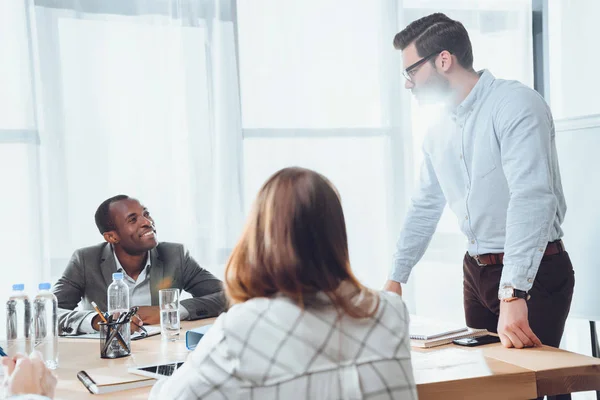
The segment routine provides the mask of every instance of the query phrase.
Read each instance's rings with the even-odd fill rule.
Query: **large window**
[[[188,142],[192,131],[206,131],[209,122],[206,92],[205,31],[200,27],[182,28],[111,16],[100,19],[62,18],[58,20],[58,39],[56,43],[41,43],[42,48],[59,48],[60,58],[43,59],[57,66],[60,85],[54,87],[46,86],[45,96],[58,92],[63,106],[53,108],[52,112],[61,115],[60,123],[43,132],[59,141],[61,148],[48,148],[51,155],[62,162],[48,178],[64,189],[49,195],[57,201],[51,211],[51,230],[62,234],[51,238],[50,244],[60,273],[74,249],[91,245],[103,240],[95,228],[93,214],[101,201],[116,194],[123,193],[137,197],[148,206],[157,223],[157,230],[162,240],[181,242],[194,246],[201,231],[192,218],[178,217],[183,214],[193,216],[192,194],[193,154],[201,155],[202,150],[193,151]],[[189,117],[191,103],[196,118]],[[186,75],[187,68],[194,73]]]
[[[397,11],[390,8],[391,1],[331,0],[317,2],[266,0],[238,1],[239,52],[244,142],[244,178],[246,211],[263,181],[280,168],[296,165],[313,169],[327,176],[340,191],[347,223],[352,267],[359,278],[369,286],[380,288],[385,281],[390,267],[393,239],[391,227],[397,217],[397,210],[392,209],[392,178],[391,169],[394,137],[399,131],[390,117],[400,90],[398,78],[391,78],[390,63],[396,62],[395,76],[401,72],[392,43],[395,27],[385,22]]]
[[[34,94],[32,88],[32,73],[30,59],[31,48],[27,32],[25,1],[2,1],[0,6],[0,95],[0,243],[3,277],[0,287],[0,299],[6,299],[13,283],[24,283],[31,291],[38,282],[49,277],[44,274],[41,240],[43,227],[39,198],[38,135],[34,107]],[[4,318],[0,318],[0,329],[4,332]]]
[[[192,2],[164,1],[85,3],[61,2],[37,0],[32,16],[38,69],[41,77],[38,89],[44,122],[41,132],[44,172],[48,184],[47,201],[49,234],[47,238],[53,278],[60,276],[74,250],[104,241],[94,224],[94,212],[103,199],[122,193],[136,197],[148,207],[156,222],[159,240],[184,243],[199,263],[221,277],[223,264],[240,229],[242,212],[238,164],[241,157],[241,139],[233,17],[230,1],[197,0]]]

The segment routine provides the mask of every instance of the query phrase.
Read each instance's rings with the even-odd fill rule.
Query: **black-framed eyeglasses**
[[[413,82],[413,78],[416,73],[417,72],[419,67],[421,66],[430,59],[438,55],[445,50],[440,50],[435,52],[434,52],[414,63],[405,69],[403,70],[403,74],[404,78],[411,82]]]

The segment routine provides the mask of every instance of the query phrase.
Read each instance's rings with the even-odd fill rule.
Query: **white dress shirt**
[[[150,394],[150,400],[241,399],[416,399],[417,395],[411,363],[410,342],[408,334],[409,315],[400,297],[392,293],[380,293],[380,304],[375,316],[357,320],[346,315],[340,316],[331,303],[323,307],[307,307],[303,310],[286,297],[256,298],[234,306],[227,312],[220,315],[181,368],[170,377],[156,383]],[[322,294],[322,301],[327,302],[328,298]]]
[[[419,185],[413,198],[398,241],[390,279],[406,284],[412,268],[422,257],[435,230],[446,202],[455,214],[461,229],[468,241],[468,251],[471,256],[489,253],[505,253],[503,270],[500,284],[527,291],[531,288],[547,244],[562,237],[561,225],[566,211],[556,151],[554,125],[550,109],[542,97],[532,89],[516,81],[495,79],[489,71],[482,71],[477,83],[464,101],[452,112],[442,117],[440,122],[426,136],[423,147],[424,156]]]
[[[151,300],[150,277],[151,259],[149,251],[147,257],[146,264],[136,280],[129,276],[122,266],[113,248],[113,254],[117,270],[116,272],[122,272],[124,277],[124,282],[129,286],[130,306],[151,306],[152,304]],[[96,332],[91,324],[93,319],[97,314],[92,312],[87,315],[80,327],[80,330],[84,333],[91,333]],[[186,320],[189,316],[188,310],[180,304],[179,310],[181,320]]]

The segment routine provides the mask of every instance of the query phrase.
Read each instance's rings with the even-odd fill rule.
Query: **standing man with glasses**
[[[473,328],[485,328],[498,333],[504,346],[519,348],[542,345],[559,346],[570,307],[574,285],[574,274],[570,259],[561,240],[563,234],[561,227],[566,209],[561,183],[556,149],[554,125],[550,109],[538,93],[519,82],[497,79],[487,70],[476,72],[473,68],[472,45],[463,24],[437,12],[413,22],[394,37],[394,48],[401,50],[404,64],[405,89],[410,89],[421,105],[439,101],[445,105],[443,114],[428,133],[423,144],[424,157],[419,184],[409,209],[398,241],[392,271],[384,289],[402,294],[401,283],[406,283],[413,267],[423,256],[447,202],[457,218],[461,229],[468,240],[468,250],[464,258],[464,306],[467,325]]]

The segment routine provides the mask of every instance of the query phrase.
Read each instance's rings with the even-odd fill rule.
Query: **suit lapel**
[[[111,284],[113,280],[111,275],[118,270],[117,269],[113,253],[110,244],[106,243],[102,251],[101,255],[100,266],[105,283],[105,287],[107,287]]]
[[[159,306],[159,301],[158,292],[160,289],[167,288],[171,287],[171,283],[165,281],[164,276],[164,262],[160,257],[156,248],[150,250],[151,263],[150,274],[151,302],[153,306]]]

